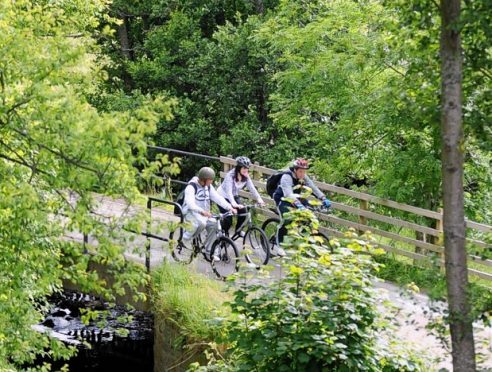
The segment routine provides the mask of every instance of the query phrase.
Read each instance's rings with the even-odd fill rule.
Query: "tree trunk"
[[[131,55],[130,51],[131,51],[130,43],[128,33],[128,17],[124,16],[121,24],[118,28],[118,34],[120,42],[121,50],[122,55],[127,59],[131,59]]]
[[[441,0],[441,16],[442,20],[441,37],[441,54],[442,152],[443,202],[444,211],[443,218],[446,275],[452,346],[453,367],[456,372],[476,371],[472,321],[470,314],[470,305],[468,293],[468,283],[467,260],[465,244],[466,229],[464,215],[463,175],[464,145],[461,100],[462,63],[460,34],[456,29],[460,14],[460,0]]]
[[[264,15],[264,7],[263,0],[256,0],[254,1],[257,14],[262,15]]]
[[[118,36],[120,43],[121,51],[124,61],[134,59],[131,51],[131,45],[129,35],[129,21],[127,16],[123,16],[121,25],[118,28]],[[131,77],[127,69],[128,68],[124,68],[122,73],[122,77],[126,88],[130,92],[133,88],[133,82]]]

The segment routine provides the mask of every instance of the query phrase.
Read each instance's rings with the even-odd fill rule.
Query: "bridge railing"
[[[318,217],[329,225],[325,229],[334,236],[341,236],[343,229],[352,228],[360,232],[369,230],[377,240],[378,246],[390,253],[422,263],[444,265],[443,252],[444,254],[442,222],[442,211],[433,211],[420,208],[364,193],[321,182],[315,181],[316,186],[329,195],[332,200],[332,208],[340,212],[336,215],[330,214],[319,214]],[[492,280],[492,260],[480,257],[480,253],[492,249],[492,245],[480,239],[487,234],[492,234],[492,226],[472,221],[466,219],[467,235],[467,248],[473,247],[478,253],[468,255],[469,261],[469,273],[486,280]],[[277,171],[255,163],[249,170],[254,184],[263,195],[266,202],[272,205],[275,203],[265,193],[266,178]],[[220,161],[223,165],[222,177],[236,164],[234,158],[221,156]],[[272,212],[268,210],[262,210],[263,215],[272,216]],[[243,196],[251,197],[250,193],[242,192]]]
[[[442,210],[434,211],[421,208],[314,180],[315,184],[325,193],[329,194],[336,214],[318,214],[319,219],[325,222],[324,230],[329,234],[339,237],[344,235],[343,231],[349,228],[353,228],[360,233],[370,231],[377,241],[378,246],[390,253],[408,260],[420,265],[435,265],[444,266],[444,259]],[[492,260],[485,258],[492,253],[492,245],[484,240],[487,234],[492,236],[492,226],[466,219],[467,235],[467,246],[469,262],[469,273],[487,281],[492,281]],[[236,163],[232,156],[223,156],[217,157],[155,146],[148,146],[155,151],[173,153],[183,156],[201,157],[222,165],[223,170],[220,174],[222,178]],[[263,195],[266,202],[271,205],[275,204],[266,194],[265,189],[266,178],[278,171],[256,163],[249,169],[254,184]],[[274,216],[274,212],[264,208],[261,213],[269,217]],[[246,192],[240,192],[243,196],[251,198],[250,194]],[[179,180],[170,180],[176,183],[183,184],[187,183]]]

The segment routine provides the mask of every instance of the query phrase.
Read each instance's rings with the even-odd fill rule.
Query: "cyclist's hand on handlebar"
[[[208,218],[212,217],[212,214],[208,211],[204,210],[200,212],[201,215]]]
[[[295,205],[297,209],[301,210],[305,210],[307,208],[299,201],[297,201],[293,204]]]
[[[236,208],[232,208],[231,207],[230,212],[235,215],[236,213],[237,215],[237,209]]]
[[[241,209],[245,208],[245,206],[241,204],[238,204],[236,208],[235,206],[235,209]]]
[[[328,208],[327,209],[331,208],[332,203],[331,202],[331,201],[326,198],[322,201],[324,207]]]

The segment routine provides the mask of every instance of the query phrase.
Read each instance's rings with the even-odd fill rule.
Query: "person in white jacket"
[[[238,212],[237,222],[235,227],[236,231],[241,227],[246,217],[244,214],[247,212],[241,202],[239,191],[245,188],[252,193],[254,198],[258,204],[263,205],[265,204],[249,176],[249,170],[251,163],[249,157],[241,156],[236,159],[236,166],[225,175],[224,180],[217,190],[219,194],[227,200]],[[225,232],[228,232],[232,224],[232,216],[228,216],[224,221],[222,225]],[[226,210],[219,206],[222,213],[226,211]]]
[[[185,189],[185,194],[183,208],[184,220],[188,225],[183,234],[183,243],[190,248],[192,239],[204,229],[207,231],[207,237],[205,243],[205,251],[209,256],[211,248],[216,236],[216,225],[215,221],[209,219],[212,215],[210,211],[211,206],[210,201],[217,203],[222,208],[233,213],[237,213],[236,209],[221,196],[215,189],[212,184],[216,172],[212,168],[204,167],[199,170],[198,175],[191,179]],[[218,257],[212,257],[217,261],[221,259]]]

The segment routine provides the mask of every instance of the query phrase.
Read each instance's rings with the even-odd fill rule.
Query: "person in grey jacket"
[[[273,195],[273,198],[282,216],[292,208],[305,209],[308,204],[308,200],[300,198],[301,188],[294,188],[298,185],[306,186],[312,189],[314,196],[321,200],[324,206],[328,208],[331,208],[331,203],[326,197],[306,174],[309,168],[309,164],[307,160],[300,158],[294,161],[288,171],[284,173],[280,179],[279,185]],[[284,220],[284,223],[279,232],[279,243],[282,242],[284,237],[287,232],[286,226],[288,222]],[[278,255],[285,255],[285,253],[281,247],[279,250]],[[285,198],[293,200],[292,202],[281,199]]]
[[[216,236],[216,225],[215,221],[209,219],[212,215],[210,211],[211,201],[216,203],[225,210],[233,213],[237,213],[236,209],[221,196],[215,189],[212,184],[215,175],[215,171],[208,167],[204,167],[199,170],[198,175],[191,179],[185,189],[185,194],[183,206],[183,210],[184,220],[189,227],[184,229],[183,238],[183,243],[190,248],[192,239],[204,229],[207,231],[207,237],[205,243],[205,252],[210,255],[211,248]],[[217,261],[221,259],[218,257],[212,257]],[[190,183],[195,183],[195,188],[192,184]]]
[[[238,230],[244,222],[246,217],[243,215],[247,212],[240,200],[239,191],[245,188],[252,193],[254,198],[258,204],[263,205],[265,204],[249,176],[249,170],[251,163],[249,157],[241,156],[236,159],[236,166],[225,175],[224,180],[217,190],[219,194],[225,198],[232,206],[238,210],[238,216],[235,229]],[[222,226],[225,232],[228,232],[232,224],[232,216],[228,216],[224,221]],[[226,210],[219,206],[222,213]]]

